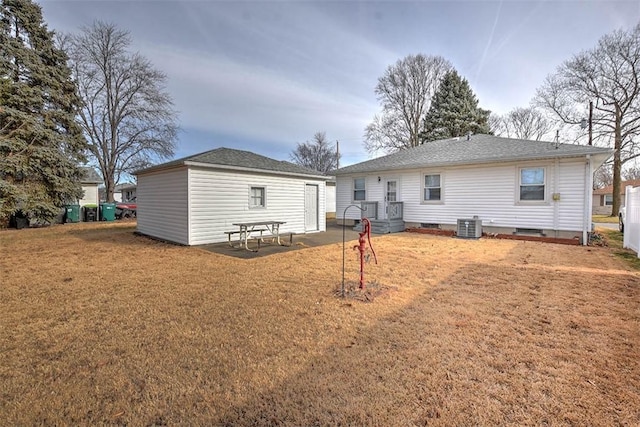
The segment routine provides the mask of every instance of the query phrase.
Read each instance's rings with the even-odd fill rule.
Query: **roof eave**
[[[159,165],[155,165],[150,167],[138,170],[133,172],[133,175],[138,175],[150,173],[164,170],[173,169],[184,166],[186,162],[182,161],[177,161],[175,162],[171,162]]]
[[[183,165],[189,166],[193,166],[206,168],[213,169],[220,169],[232,171],[239,171],[257,173],[264,173],[309,178],[325,180],[325,181],[329,179],[329,177],[321,175],[316,175],[300,173],[281,171],[266,169],[253,168],[237,166],[205,163],[190,161],[185,161]]]
[[[613,154],[612,150],[604,152],[580,153],[581,154],[571,153],[541,156],[540,155],[528,156],[523,156],[507,158],[501,157],[483,159],[476,161],[461,161],[437,162],[426,164],[415,164],[400,166],[392,168],[369,168],[361,170],[343,172],[339,171],[334,172],[335,175],[348,175],[397,170],[423,169],[426,168],[439,168],[451,166],[478,165],[497,163],[504,163],[522,161],[528,161],[543,160],[559,158],[585,158],[589,155],[593,157],[598,157],[603,162]]]

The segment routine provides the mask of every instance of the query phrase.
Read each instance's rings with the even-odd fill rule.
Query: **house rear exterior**
[[[339,222],[357,223],[363,215],[398,225],[395,231],[409,227],[433,228],[458,231],[459,220],[478,220],[483,231],[489,233],[530,234],[559,238],[577,239],[586,244],[591,225],[592,185],[593,171],[611,155],[611,150],[596,147],[502,138],[488,135],[474,136],[429,142],[417,147],[340,169],[336,172],[337,180],[337,209]],[[369,207],[365,215],[355,208],[344,210],[351,204]]]
[[[233,223],[271,220],[287,222],[279,228],[282,233],[306,233],[326,230],[325,207],[325,177],[316,172],[287,162],[279,161],[245,151],[220,148],[214,150],[156,166],[137,172],[137,230],[143,234],[186,245],[199,245],[228,241],[224,231],[237,230]]]

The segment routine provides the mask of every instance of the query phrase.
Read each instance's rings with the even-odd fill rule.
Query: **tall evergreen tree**
[[[444,76],[435,94],[430,107],[425,117],[422,135],[422,142],[463,136],[470,132],[487,134],[491,133],[488,122],[490,111],[478,108],[478,101],[467,80],[460,77],[456,71],[452,70]]]
[[[44,23],[40,6],[29,0],[3,0],[0,4],[0,95],[0,220],[17,211],[21,211],[30,217],[47,220],[55,216],[63,204],[81,197],[80,177],[81,172],[77,165],[83,160],[84,140],[75,118],[80,104],[67,62],[67,55],[54,45],[53,32],[48,31]]]

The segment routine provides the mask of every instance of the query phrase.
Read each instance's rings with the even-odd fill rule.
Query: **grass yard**
[[[617,216],[603,215],[598,215],[594,214],[593,216],[592,214],[592,221],[596,223],[613,223],[618,224],[619,220]]]
[[[366,265],[372,300],[335,297],[341,281],[342,244],[305,249],[248,260],[232,258],[198,249],[170,245],[133,235],[134,223],[103,223],[0,232],[0,414],[4,425],[161,425],[316,426],[334,425],[409,426],[518,425],[635,426],[640,424],[640,274],[608,247],[582,247],[508,240],[466,240],[406,233],[374,237],[379,265]],[[347,249],[347,287],[357,279],[356,252]]]

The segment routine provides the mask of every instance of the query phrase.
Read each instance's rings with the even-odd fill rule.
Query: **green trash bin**
[[[114,221],[115,219],[115,210],[116,204],[114,203],[101,203],[100,206],[100,220],[103,221]]]
[[[64,216],[64,223],[76,223],[80,221],[80,205],[76,204],[72,204],[74,205],[65,205],[64,208],[65,209]]]

